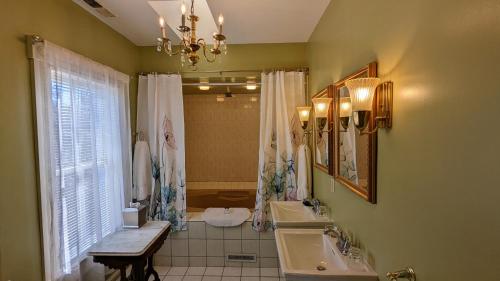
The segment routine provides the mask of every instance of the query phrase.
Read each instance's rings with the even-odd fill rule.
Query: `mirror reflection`
[[[359,130],[356,129],[351,112],[351,104],[349,94],[346,86],[339,89],[339,119],[340,123],[339,134],[339,175],[350,181],[361,188],[367,191],[368,179],[368,157],[369,135],[360,135]]]
[[[331,85],[314,96],[312,100],[314,107],[314,150],[314,160],[315,166],[329,174],[333,174],[332,155],[333,140],[332,137],[333,131],[332,120],[332,95],[333,89]]]
[[[345,83],[351,79],[371,77],[376,76],[376,64],[371,64],[366,67],[351,75],[335,83],[335,102],[336,110],[335,114],[336,124],[334,133],[335,139],[335,178],[357,194],[369,201],[375,204],[375,185],[376,157],[375,153],[376,149],[376,134],[363,134],[357,129],[355,119],[357,115],[353,113],[352,101],[353,97]],[[373,121],[368,121],[366,125],[368,130],[372,129],[373,125]]]

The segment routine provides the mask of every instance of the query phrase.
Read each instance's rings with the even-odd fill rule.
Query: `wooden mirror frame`
[[[333,100],[334,87],[333,85],[329,85],[314,95],[311,99],[322,97],[332,98],[329,109],[327,121],[329,125],[332,130],[328,132],[328,153],[329,165],[325,166],[317,163],[316,158],[316,133],[317,127],[316,118],[314,112],[314,104],[311,110],[313,111],[313,129],[312,133],[313,149],[312,153],[314,166],[320,170],[330,175],[333,175],[335,162],[334,157],[334,151],[333,147],[334,143],[333,135],[335,131],[332,127],[333,127],[334,121],[333,117],[334,115],[334,98]]]
[[[360,186],[340,175],[340,141],[339,139],[340,135],[339,128],[341,127],[340,120],[337,113],[334,116],[334,135],[335,142],[334,146],[335,150],[334,154],[335,160],[335,171],[334,175],[335,179],[345,185],[349,189],[369,202],[375,204],[376,202],[376,189],[377,159],[377,133],[366,135],[368,138],[368,167],[367,186],[366,190]],[[339,107],[340,89],[345,86],[345,81],[356,78],[365,77],[377,77],[377,62],[373,62],[340,80],[334,84],[334,98],[335,112],[339,112]],[[377,109],[374,103],[371,117],[366,131],[370,131],[374,129],[376,124],[375,119],[372,117],[376,115]]]

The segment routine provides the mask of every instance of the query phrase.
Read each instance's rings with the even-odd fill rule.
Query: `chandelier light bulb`
[[[183,15],[185,15],[186,11],[186,6],[184,2],[182,2],[181,7],[182,16]]]
[[[159,19],[159,24],[163,29],[165,25],[165,19],[164,18],[160,16]]]
[[[222,25],[224,22],[224,18],[222,14],[220,14],[218,18],[219,25]]]

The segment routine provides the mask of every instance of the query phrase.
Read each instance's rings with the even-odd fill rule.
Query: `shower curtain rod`
[[[261,85],[261,83],[259,82],[250,83],[244,82],[225,82],[221,83],[217,82],[201,82],[199,83],[182,83],[183,86],[207,86],[205,85],[212,86],[245,86],[250,84],[255,85]]]
[[[255,73],[279,71],[300,71],[308,73],[309,69],[309,68],[305,67],[285,68],[281,68],[277,67],[279,68],[262,69],[258,69],[238,70],[220,70],[198,71],[185,71],[179,72],[181,71],[171,72],[139,72],[138,75],[159,74],[165,74],[169,75],[174,74],[181,74],[179,75],[186,74],[209,73],[213,73],[222,75],[224,73]]]

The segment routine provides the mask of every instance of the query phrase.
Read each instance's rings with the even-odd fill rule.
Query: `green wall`
[[[415,267],[419,281],[462,280],[498,280],[500,257],[499,175],[500,135],[497,124],[500,99],[499,86],[500,62],[500,5],[495,0],[441,0],[402,1],[398,0],[369,1],[361,0],[333,0],[329,6],[311,37],[308,48],[311,94],[372,61],[378,61],[380,78],[395,81],[393,129],[378,132],[378,203],[374,205],[364,201],[339,183],[335,183],[335,191],[331,192],[330,177],[316,169],[314,173],[316,195],[330,206],[333,218],[362,242],[382,281],[386,271],[397,270],[409,265]]]
[[[198,71],[225,70],[258,70],[283,67],[298,67],[307,66],[307,59],[306,55],[307,47],[307,43],[290,43],[286,44],[255,44],[229,45],[227,55],[219,57],[215,63],[208,63],[204,61],[204,57],[201,55]],[[187,66],[181,67],[180,56],[174,56],[171,57],[164,53],[158,53],[154,47],[141,47],[140,51],[141,71],[148,72],[161,72],[194,71]]]
[[[42,255],[40,243],[40,233],[38,223],[38,202],[36,181],[35,150],[32,105],[33,98],[30,89],[30,74],[24,35],[29,34],[38,34],[51,41],[130,75],[138,71],[139,48],[69,0],[8,0],[2,2],[0,12],[0,35],[1,39],[0,50],[0,124],[1,131],[0,160],[1,197],[0,210],[0,280],[25,281],[42,281]],[[131,104],[135,104],[136,80],[131,81]]]

